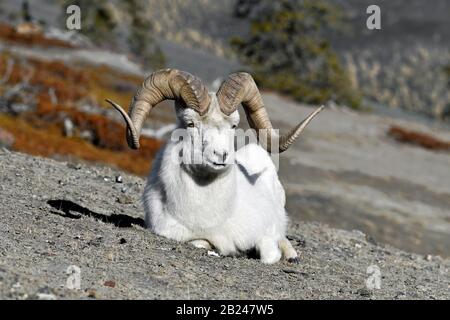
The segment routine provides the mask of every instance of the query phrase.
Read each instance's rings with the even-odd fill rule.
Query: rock
[[[38,293],[37,296],[39,300],[56,300],[56,296],[54,294]]]
[[[287,269],[282,269],[283,272],[289,274],[296,274],[304,276],[306,276],[308,275],[304,272],[302,272],[298,270],[293,269],[289,269],[285,268]]]
[[[293,242],[297,245],[301,247],[305,247],[306,245],[306,240],[301,237],[293,235],[287,235],[287,239]]]
[[[72,169],[78,170],[82,168],[82,165],[79,163],[68,163],[67,166]]]
[[[117,202],[121,203],[122,204],[132,204],[134,201],[130,196],[126,195],[122,195],[117,198]]]
[[[5,129],[0,128],[0,147],[5,148],[11,148],[14,143],[15,139],[13,134],[8,131],[4,130]]]
[[[362,289],[358,289],[356,293],[364,297],[368,297],[372,296],[372,291],[368,290],[370,289],[364,288],[360,288]]]
[[[65,118],[63,122],[63,125],[64,135],[68,137],[72,137],[74,134],[74,125],[71,119],[67,118]]]
[[[90,298],[96,299],[97,297],[97,291],[94,289],[89,289],[85,292],[87,292],[87,296]]]
[[[53,105],[57,105],[58,104],[58,100],[55,89],[52,87],[48,89],[48,94],[50,98],[50,100]]]
[[[102,236],[99,236],[95,237],[95,238],[88,241],[88,245],[96,246],[100,246],[103,241],[103,237]]]
[[[92,142],[94,137],[94,134],[89,130],[84,130],[79,133],[79,137],[85,140]]]
[[[27,35],[32,35],[41,34],[42,32],[42,27],[38,24],[31,22],[24,22],[15,26],[15,30],[18,34]]]
[[[75,30],[62,30],[52,26],[45,29],[45,37],[51,39],[56,39],[70,44],[77,47],[92,47],[93,45],[91,40],[87,37],[83,35]]]
[[[116,282],[111,280],[106,281],[104,282],[104,286],[114,288],[116,286]]]
[[[28,104],[22,103],[11,103],[10,106],[10,112],[12,112],[14,114],[18,114],[30,111],[35,108],[34,107]]]
[[[220,257],[220,256],[217,252],[210,250],[208,250],[207,255],[209,256]]]

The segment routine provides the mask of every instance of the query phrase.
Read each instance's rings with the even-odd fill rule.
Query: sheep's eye
[[[237,127],[237,125],[232,125],[232,129],[236,129]]]
[[[194,128],[194,124],[195,123],[191,122],[187,124],[187,127],[192,128]]]

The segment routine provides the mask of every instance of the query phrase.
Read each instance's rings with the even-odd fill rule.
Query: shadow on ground
[[[137,218],[122,214],[113,214],[109,216],[91,211],[91,210],[69,200],[50,200],[46,202],[52,207],[59,211],[51,211],[51,213],[67,218],[74,219],[80,219],[83,215],[87,216],[92,217],[103,222],[112,224],[120,228],[129,228],[135,225],[145,228],[145,221],[141,218]]]

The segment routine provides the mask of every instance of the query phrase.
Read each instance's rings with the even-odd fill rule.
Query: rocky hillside
[[[434,256],[424,256],[406,253],[390,247],[376,244],[362,232],[337,230],[315,223],[291,223],[289,237],[301,256],[301,263],[295,266],[284,262],[268,266],[251,257],[217,257],[205,251],[158,237],[143,228],[142,209],[139,199],[144,180],[113,169],[66,163],[3,151],[0,154],[1,189],[0,260],[0,298],[13,299],[56,299],[71,298],[94,299],[116,298],[164,299],[168,298],[185,299],[329,299],[333,298],[362,299],[449,299],[449,275],[450,261]],[[380,289],[371,289],[366,284],[369,266],[380,269]],[[81,285],[79,290],[67,289],[68,271],[80,269]]]
[[[365,99],[365,106],[375,109],[380,105],[417,112],[428,117],[435,118],[448,122],[450,118],[450,92],[448,88],[449,77],[450,53],[448,44],[450,37],[449,2],[445,0],[425,1],[350,0],[352,1],[330,0],[330,2],[341,6],[348,21],[347,31],[343,33],[330,34],[330,39],[351,77],[354,89],[361,91]],[[172,1],[142,0],[146,6],[146,15],[154,26],[154,33],[163,52],[168,66],[184,69],[199,75],[210,82],[242,67],[230,46],[230,38],[247,34],[250,27],[248,20],[238,18],[234,15],[236,0],[219,1],[207,0],[176,0]],[[48,26],[63,28],[60,2],[48,0],[35,0],[30,4],[35,20],[44,21]],[[371,3],[381,6],[382,16],[382,30],[371,31],[366,28],[367,8]],[[7,20],[18,16],[20,11],[20,2],[11,1],[2,4],[3,12],[0,11],[0,20]],[[127,21],[129,14],[120,7],[120,1],[108,1],[108,7],[117,21]],[[115,47],[124,51],[126,40],[113,38],[122,44]]]

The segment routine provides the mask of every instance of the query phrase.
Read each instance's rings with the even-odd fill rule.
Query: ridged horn
[[[256,130],[258,138],[262,146],[269,152],[283,152],[287,150],[306,127],[309,123],[325,106],[322,106],[317,109],[296,126],[290,130],[287,134],[279,136],[274,130],[272,124],[268,115],[258,88],[254,80],[250,74],[242,72],[232,74],[224,81],[216,94],[221,111],[226,114],[229,115],[237,109],[241,103],[246,113],[250,127]],[[271,150],[271,143],[272,139],[278,139],[278,150]],[[266,141],[262,141],[261,136],[262,130],[265,130]]]
[[[163,69],[150,74],[144,81],[141,88],[137,91],[131,102],[128,115],[124,109],[116,103],[108,99],[105,100],[112,105],[122,116],[126,122],[127,130],[126,136],[128,144],[132,149],[138,149],[140,133],[144,122],[153,107],[157,104],[165,100],[178,100],[184,102],[187,108],[191,108],[198,112],[200,115],[204,115],[208,110],[210,102],[209,92],[200,79],[187,72],[174,69]]]

